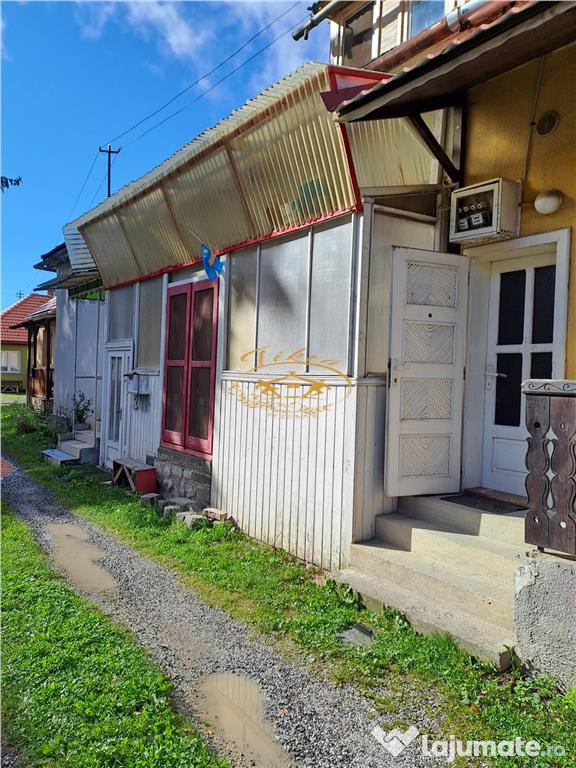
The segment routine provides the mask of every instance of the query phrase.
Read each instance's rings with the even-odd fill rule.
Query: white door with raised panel
[[[554,254],[544,252],[527,257],[492,262],[491,269],[485,385],[486,391],[482,483],[485,487],[525,496],[525,461],[528,433],[525,427],[525,399],[521,392],[521,381],[530,378],[548,379],[557,376],[564,352],[555,341],[559,334],[555,327],[556,259]]]
[[[468,257],[424,250],[394,248],[392,258],[389,385],[388,389],[385,480],[385,493],[389,497],[457,492],[460,488],[462,415],[467,307]]]

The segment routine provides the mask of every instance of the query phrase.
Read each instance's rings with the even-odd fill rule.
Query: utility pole
[[[111,145],[109,143],[106,148],[99,147],[99,152],[108,154],[108,192],[107,196],[110,197],[111,195],[111,155],[113,154],[117,155],[121,150],[121,147],[115,150],[111,149]]]

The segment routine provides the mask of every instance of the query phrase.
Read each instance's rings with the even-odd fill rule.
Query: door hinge
[[[388,358],[387,369],[387,388],[390,388],[391,384],[391,373],[392,369],[391,358]]]
[[[463,380],[466,380],[466,366],[464,366],[463,369]]]

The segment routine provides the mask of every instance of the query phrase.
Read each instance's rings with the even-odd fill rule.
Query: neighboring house
[[[54,365],[54,358],[56,323],[56,300],[53,296],[47,301],[17,324],[12,326],[13,329],[25,329],[27,336],[28,362],[26,380],[26,398],[28,406],[40,409],[52,409],[53,397]]]
[[[57,310],[55,335],[53,401],[54,412],[67,418],[72,432],[60,439],[57,451],[49,451],[47,456],[57,463],[66,463],[76,459],[85,462],[98,461],[102,376],[102,354],[104,294],[100,277],[79,233],[68,228],[64,233],[66,241],[42,256],[35,268],[50,272],[56,272],[57,276],[41,284],[39,288],[54,291]]]
[[[17,328],[13,327],[27,318],[30,314],[46,304],[51,296],[32,293],[17,302],[3,311],[0,316],[1,330],[1,383],[2,391],[11,392],[26,392],[26,387],[28,367],[28,334],[25,328],[21,327]]]
[[[575,5],[571,3],[501,3],[472,1],[444,18],[444,3],[370,3],[371,15],[356,3],[319,3],[309,29],[333,13],[332,65],[306,64],[176,153],[173,157],[72,223],[85,240],[107,290],[101,461],[109,467],[114,457],[129,456],[155,464],[163,490],[226,510],[251,535],[343,575],[356,588],[404,611],[421,626],[452,633],[479,655],[500,660],[503,643],[514,644],[513,580],[522,550],[526,436],[520,380],[576,375],[576,327],[566,308],[576,308],[575,279],[569,284],[576,173],[572,131],[576,116],[573,90]],[[202,241],[225,262],[225,276],[209,282],[198,258]],[[560,209],[545,216],[533,209],[536,196],[553,208],[552,187],[563,191]],[[445,500],[480,485],[487,500],[472,494]],[[462,198],[456,188],[479,183]]]

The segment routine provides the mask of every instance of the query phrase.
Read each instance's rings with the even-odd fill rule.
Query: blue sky
[[[105,174],[106,155],[100,155],[75,210],[71,208],[98,148],[207,72],[295,2],[140,2],[2,2],[2,6],[2,175],[23,178],[22,186],[9,188],[2,196],[2,308],[14,303],[17,291],[29,292],[44,278],[42,273],[32,268],[41,255],[62,241],[62,225],[98,202],[106,195]],[[153,119],[116,143],[123,148],[113,167],[113,190],[148,171],[194,136],[306,60],[326,60],[328,52],[328,25],[322,25],[305,41],[294,42],[289,33],[185,111],[129,146],[143,130],[192,100],[235,67],[306,16],[310,1],[301,2],[233,59]]]

